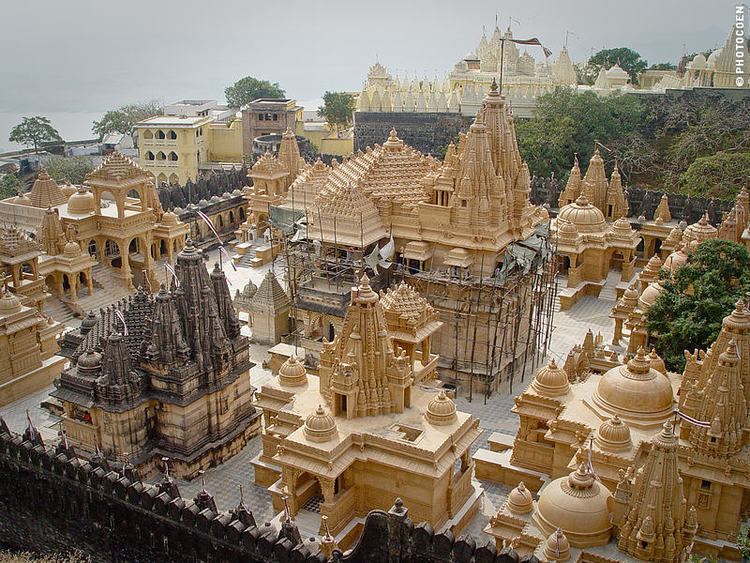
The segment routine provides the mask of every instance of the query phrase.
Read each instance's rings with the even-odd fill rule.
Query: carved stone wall
[[[92,556],[94,561],[249,562],[273,562],[322,563],[326,560],[319,550],[319,543],[308,538],[295,545],[284,532],[254,521],[250,512],[217,510],[210,493],[201,493],[193,501],[180,497],[175,487],[147,484],[128,471],[112,471],[104,464],[93,464],[75,457],[70,450],[50,448],[10,432],[0,418],[0,544],[7,549],[68,552],[77,549]],[[511,547],[498,552],[490,538],[478,540],[470,536],[455,537],[449,532],[435,533],[429,524],[414,525],[408,517],[408,511],[398,500],[390,512],[373,511],[367,517],[361,539],[347,555],[334,550],[333,561],[357,563],[401,562],[410,563],[539,563],[534,556],[520,557]]]
[[[370,112],[356,112],[354,122],[354,150],[365,150],[366,147],[381,144],[388,139],[391,129],[396,128],[399,137],[408,145],[423,153],[442,157],[448,144],[457,142],[459,132],[466,132],[474,118],[456,113]]]

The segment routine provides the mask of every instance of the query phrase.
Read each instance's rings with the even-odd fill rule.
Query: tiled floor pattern
[[[254,470],[250,462],[261,449],[260,437],[256,437],[238,455],[219,466],[209,469],[202,478],[190,482],[176,481],[182,496],[193,498],[202,488],[204,480],[206,490],[213,494],[219,509],[231,509],[240,502],[240,484],[243,489],[244,501],[252,510],[258,523],[265,523],[274,516],[270,495],[266,490],[254,484]],[[604,335],[607,342],[612,337],[612,322],[608,315],[614,301],[585,297],[569,311],[556,312],[552,341],[549,353],[562,363],[573,345],[580,343],[589,328]],[[465,392],[459,391],[456,401],[459,410],[470,413],[481,420],[482,433],[471,451],[487,447],[487,439],[492,432],[514,435],[518,426],[518,418],[510,412],[514,396],[493,396],[486,400],[482,395],[475,395],[470,402]],[[57,417],[40,407],[53,387],[51,386],[1,409],[0,413],[12,431],[22,432],[27,426],[27,408],[34,423],[47,441],[52,442],[58,438]],[[489,519],[505,500],[510,489],[504,486],[483,481],[484,495],[480,509],[467,530],[478,538]],[[249,277],[259,286],[269,266],[260,269],[242,268],[236,271],[224,266],[233,291],[243,288]],[[262,368],[262,360],[267,359],[266,346],[251,344],[251,359],[258,364],[250,372],[252,384],[257,388],[271,377],[270,371]],[[514,389],[515,394],[530,382],[531,372]],[[276,265],[277,274],[281,277],[281,268]],[[244,326],[243,331],[249,335],[249,329]],[[155,476],[151,481],[158,481],[161,477]]]

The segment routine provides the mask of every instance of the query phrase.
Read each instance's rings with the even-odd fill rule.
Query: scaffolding
[[[274,228],[273,235],[282,246],[284,275],[293,305],[294,327],[287,342],[314,352],[322,348],[322,339],[333,339],[334,331],[330,328],[311,333],[304,315],[316,314],[343,319],[349,302],[350,290],[364,273],[369,274],[374,290],[384,289],[403,281],[416,288],[438,312],[444,324],[432,350],[440,355],[439,371],[442,381],[455,385],[471,402],[481,393],[485,401],[494,393],[513,393],[529,371],[536,369],[539,359],[546,356],[552,335],[558,286],[555,250],[545,237],[541,249],[525,249],[534,256],[527,265],[510,268],[501,276],[494,265],[486,267],[482,262],[479,275],[455,276],[450,269],[432,268],[428,271],[415,270],[406,263],[396,261],[386,268],[380,267],[373,271],[364,258],[377,245],[345,246],[338,243],[312,240],[306,222],[291,228]]]

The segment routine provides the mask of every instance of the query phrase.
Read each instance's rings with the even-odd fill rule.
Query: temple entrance
[[[568,273],[570,266],[570,259],[568,256],[560,255],[558,257],[558,271],[561,275],[565,275]]]
[[[323,502],[322,490],[319,481],[313,476],[307,472],[302,472],[298,478],[295,491],[297,504],[301,509],[316,513],[320,513],[320,506]]]

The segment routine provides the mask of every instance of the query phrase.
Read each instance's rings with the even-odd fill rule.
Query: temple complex
[[[520,117],[530,117],[538,96],[553,91],[557,86],[576,86],[576,72],[567,50],[564,46],[557,59],[552,62],[538,62],[527,51],[521,52],[513,41],[513,33],[510,28],[503,32],[496,25],[493,34],[489,39],[484,32],[478,46],[459,61],[444,79],[394,77],[379,61],[371,66],[357,102],[357,112],[432,113],[456,113],[471,117],[479,110],[484,97],[490,90],[491,84],[500,77],[501,51],[503,55],[502,94],[514,107],[514,114]]]
[[[0,296],[0,407],[12,402],[49,385],[62,372],[66,359],[55,355],[59,349],[56,339],[63,330],[63,326],[41,312],[35,304],[8,290],[7,285]]]
[[[707,351],[685,352],[687,363],[682,374],[668,372],[658,355],[639,349],[624,364],[616,351],[607,351],[602,340],[589,332],[582,346],[574,348],[561,369],[553,360],[538,372],[526,391],[516,398],[513,410],[520,418],[520,427],[512,444],[490,437],[490,450],[480,450],[474,455],[478,475],[514,486],[521,480],[531,491],[541,491],[535,510],[544,512],[542,500],[554,484],[582,464],[615,498],[607,504],[612,537],[620,550],[641,561],[680,561],[681,550],[694,539],[694,549],[704,555],[737,559],[736,542],[740,522],[747,518],[749,508],[747,462],[750,450],[747,432],[742,430],[747,424],[750,341],[750,312],[742,300],[724,320],[720,335]],[[519,537],[534,551],[555,525],[561,529],[571,546],[587,547],[575,540],[575,520],[548,525],[542,517],[516,519],[509,508],[500,512],[487,531],[498,538]],[[634,287],[625,299],[643,301]],[[629,337],[645,345],[638,333]]]
[[[372,273],[371,284],[376,291],[403,280],[428,299],[444,324],[431,338],[431,345],[441,358],[442,375],[471,385],[479,394],[510,388],[514,367],[535,345],[541,331],[533,316],[542,314],[543,297],[532,307],[532,295],[540,296],[551,287],[546,210],[528,203],[529,172],[519,153],[512,118],[507,104],[493,85],[467,135],[462,135],[458,146],[450,145],[442,162],[413,150],[392,130],[385,144],[369,147],[341,163],[334,161],[330,168],[319,163],[303,171],[293,183],[281,208],[286,214],[286,224],[276,224],[287,233],[284,258],[300,336],[306,349],[319,355],[323,339],[330,341],[342,330],[349,295],[348,288],[364,269]]]
[[[259,390],[257,405],[263,409],[263,449],[254,461],[256,483],[270,488],[276,510],[283,511],[285,504],[304,535],[329,532],[343,550],[360,535],[365,515],[372,509],[388,510],[394,496],[399,496],[417,519],[429,522],[435,530],[448,529],[458,535],[475,513],[483,489],[474,481],[470,448],[479,435],[478,420],[457,410],[453,401],[438,384],[430,367],[430,336],[438,326],[435,312],[426,301],[403,284],[381,298],[372,288],[366,275],[353,289],[341,331],[323,347],[318,375],[309,374],[294,354],[279,369],[278,375]],[[414,340],[421,340],[422,351],[416,358],[412,358]],[[406,331],[405,323],[416,330]]]
[[[84,184],[76,188],[69,185],[62,188],[42,169],[29,195],[22,195],[0,201],[0,220],[37,234],[37,239],[42,245],[44,252],[39,258],[39,269],[46,277],[46,285],[59,296],[66,294],[74,302],[82,288],[93,291],[92,268],[97,262],[110,268],[126,287],[133,289],[139,285],[158,285],[153,269],[154,261],[164,258],[170,261],[183,245],[188,231],[188,226],[180,222],[174,213],[163,211],[150,174],[119,153],[114,153],[104,159],[99,167],[87,175]]]
[[[158,469],[162,456],[169,457],[175,475],[191,479],[200,470],[224,461],[242,449],[260,430],[259,414],[252,405],[253,390],[247,373],[251,367],[247,338],[240,335],[240,324],[233,306],[225,274],[217,265],[209,275],[201,252],[189,241],[177,256],[174,279],[169,290],[163,287],[154,295],[141,291],[95,314],[89,313],[78,330],[65,334],[62,353],[71,360],[71,367],[62,373],[52,394],[63,404],[62,427],[69,442],[90,455],[99,452],[112,459],[126,460],[146,475]]]

